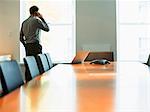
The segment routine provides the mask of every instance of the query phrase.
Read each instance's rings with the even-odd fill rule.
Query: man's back
[[[20,40],[24,46],[26,51],[26,56],[36,56],[38,54],[42,53],[42,46],[40,45],[39,38],[39,31],[42,30],[49,32],[47,31],[49,31],[49,27],[45,21],[42,15],[38,12],[39,8],[36,6],[32,6],[32,8],[31,6],[29,10],[30,12],[30,17],[23,22],[21,27],[20,36]]]
[[[31,16],[23,22],[22,27],[23,32],[26,40],[26,43],[33,43],[39,41],[39,34],[38,21],[40,21],[36,18],[32,16]]]

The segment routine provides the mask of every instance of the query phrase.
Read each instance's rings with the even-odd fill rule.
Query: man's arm
[[[49,27],[43,17],[39,12],[37,12],[37,17],[39,17],[41,19],[41,21],[40,20],[38,20],[38,26],[41,29],[48,32],[49,31]],[[41,22],[42,21],[42,22]]]
[[[22,30],[22,26],[21,28],[20,33],[20,40],[23,45],[25,45],[26,44],[24,39],[24,35]]]

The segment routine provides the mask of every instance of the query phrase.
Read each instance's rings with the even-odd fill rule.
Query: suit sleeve
[[[21,25],[20,36],[20,40],[23,45],[25,45],[25,43],[23,31],[23,30]]]
[[[41,20],[42,21],[38,20],[37,19],[38,23],[38,28],[39,28],[47,32],[49,31],[49,27],[43,18],[40,18]]]

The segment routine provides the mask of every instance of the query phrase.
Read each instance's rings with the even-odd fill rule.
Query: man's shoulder
[[[25,23],[34,22],[38,22],[40,20],[38,18],[34,17],[31,17],[27,18],[27,19],[23,21],[23,25]]]

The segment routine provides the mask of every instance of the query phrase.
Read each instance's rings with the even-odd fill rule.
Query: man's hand
[[[38,12],[36,12],[37,16],[37,17],[42,18],[44,17]]]

